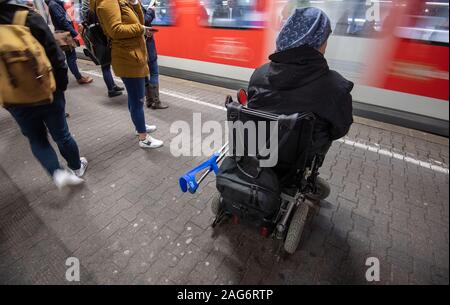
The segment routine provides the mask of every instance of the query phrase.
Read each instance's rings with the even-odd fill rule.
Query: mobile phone
[[[145,29],[149,31],[156,32],[160,31],[159,30],[152,27],[149,27],[145,26]]]

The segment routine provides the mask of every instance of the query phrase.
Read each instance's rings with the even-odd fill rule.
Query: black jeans
[[[62,156],[66,159],[69,168],[73,170],[77,170],[81,167],[79,151],[77,144],[70,134],[65,115],[65,99],[64,92],[57,90],[54,94],[54,100],[52,104],[32,107],[10,107],[7,109],[11,114],[19,125],[22,132],[29,140],[32,152],[35,157],[52,177],[56,170],[61,169],[57,155],[48,140],[47,129],[57,145]]]

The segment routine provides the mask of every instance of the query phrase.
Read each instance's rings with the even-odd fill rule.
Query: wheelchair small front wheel
[[[211,209],[212,213],[216,216],[220,213],[222,208],[221,195],[219,194],[215,194],[212,199],[211,204]]]
[[[309,206],[305,203],[301,203],[297,208],[291,221],[289,227],[284,244],[284,248],[286,252],[290,254],[294,254],[298,247],[306,222],[309,210]]]

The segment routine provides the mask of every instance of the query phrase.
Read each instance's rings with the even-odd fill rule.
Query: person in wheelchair
[[[329,69],[327,62],[324,56],[328,39],[332,31],[329,18],[323,11],[317,8],[309,7],[296,9],[284,25],[276,40],[276,52],[269,56],[270,62],[256,69],[249,82],[248,95],[248,107],[268,112],[287,115],[295,113],[310,112],[314,113],[316,117],[313,134],[313,141],[309,156],[309,163],[317,155],[321,156],[319,163],[320,167],[333,141],[346,135],[353,121],[351,92],[354,85],[335,71]]]

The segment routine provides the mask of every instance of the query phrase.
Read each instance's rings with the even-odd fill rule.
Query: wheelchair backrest
[[[244,128],[235,128],[230,130],[230,154],[234,156],[241,156],[242,151],[237,150],[243,145],[244,156],[255,156],[259,159],[264,159],[268,157],[260,151],[270,146],[274,135],[275,127],[277,132],[277,145],[276,150],[278,161],[275,167],[280,170],[284,171],[294,169],[302,171],[306,166],[306,162],[312,142],[312,136],[315,120],[314,114],[310,113],[298,113],[290,115],[279,115],[258,110],[251,109],[243,106],[240,103],[232,101],[226,105],[227,111],[227,120],[235,126],[237,121],[243,124],[237,125],[241,127],[248,122],[253,122],[257,125],[256,132],[249,137],[248,129]],[[251,147],[255,145],[255,138],[260,139],[265,138],[265,143],[259,143],[262,141],[256,141],[256,149]],[[274,149],[271,147],[271,154]],[[262,129],[258,127],[263,125]],[[264,131],[263,135],[259,134]],[[241,143],[236,142],[241,141]]]

